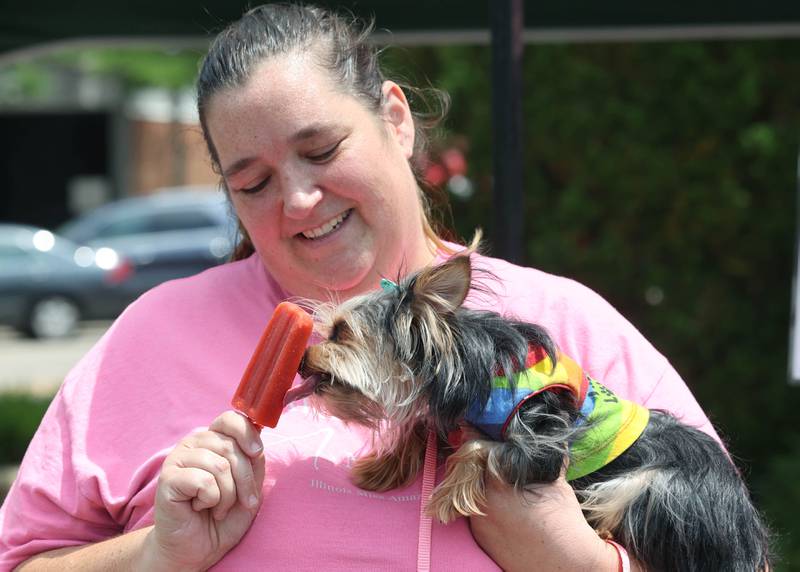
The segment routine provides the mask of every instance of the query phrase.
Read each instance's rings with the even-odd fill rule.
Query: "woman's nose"
[[[312,183],[295,181],[293,185],[287,185],[283,192],[283,209],[285,216],[295,219],[301,219],[307,216],[322,199],[322,192],[317,186]]]

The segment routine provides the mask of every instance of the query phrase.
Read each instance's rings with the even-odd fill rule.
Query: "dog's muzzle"
[[[304,379],[301,383],[289,389],[284,398],[284,406],[313,394],[320,385],[329,377],[326,373],[313,368],[309,362],[308,349],[298,369],[298,373]]]

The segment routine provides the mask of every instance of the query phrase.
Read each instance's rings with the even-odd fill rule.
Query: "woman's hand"
[[[148,570],[204,570],[211,566],[238,543],[250,526],[260,506],[264,471],[263,446],[258,432],[248,420],[236,412],[227,411],[214,420],[208,430],[191,434],[181,440],[165,460],[158,483],[155,504],[155,524],[145,543],[144,561]]]
[[[552,483],[531,486],[529,492],[521,494],[508,485],[487,475],[486,492],[487,496],[486,517],[471,517],[471,527],[474,538],[483,549],[500,567],[509,572],[536,570],[540,572],[567,571],[618,572],[619,566],[616,550],[600,538],[585,520],[574,492],[563,476]]]

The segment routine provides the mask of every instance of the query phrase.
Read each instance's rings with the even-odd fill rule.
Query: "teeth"
[[[302,232],[302,234],[305,238],[312,239],[319,238],[328,234],[337,228],[349,213],[349,209],[319,227]]]

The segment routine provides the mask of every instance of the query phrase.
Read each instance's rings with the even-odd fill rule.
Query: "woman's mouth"
[[[318,240],[326,237],[335,232],[345,222],[352,212],[353,209],[348,209],[330,220],[315,228],[304,231],[299,234],[307,240]]]

